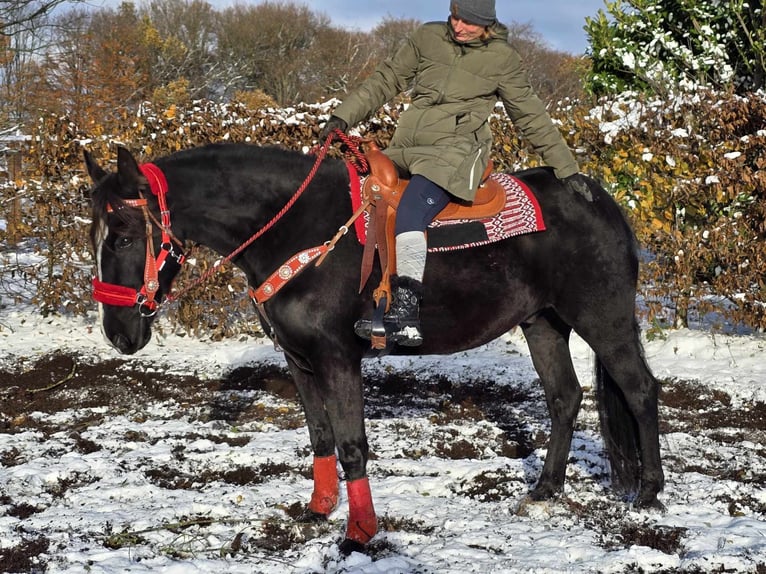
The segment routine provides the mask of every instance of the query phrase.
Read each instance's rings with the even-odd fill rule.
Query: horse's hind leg
[[[311,372],[304,370],[290,357],[286,356],[288,365],[303,405],[312,449],[314,454],[313,463],[313,490],[308,510],[303,516],[303,520],[326,518],[337,506],[339,495],[337,460],[335,452],[335,439],[330,420],[324,407],[324,402]]]
[[[632,315],[628,320],[611,322],[611,329],[606,323],[592,332],[582,334],[597,355],[597,380],[602,431],[612,467],[612,473],[617,485],[634,492],[638,490],[636,502],[639,506],[658,506],[657,495],[665,484],[660,455],[658,411],[659,384],[649,369],[643,356],[637,325]]]
[[[573,368],[568,344],[568,340],[571,329],[552,311],[547,311],[537,317],[534,321],[521,325],[526,338],[534,366],[542,382],[551,419],[551,431],[548,450],[540,477],[530,495],[533,500],[547,499],[562,490],[575,422],[579,410],[582,397],[582,391]]]

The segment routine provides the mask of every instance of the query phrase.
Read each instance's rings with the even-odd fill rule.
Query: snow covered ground
[[[311,573],[315,572],[445,574],[539,572],[766,572],[766,339],[762,336],[726,336],[682,329],[645,343],[648,362],[663,384],[662,445],[667,484],[661,498],[666,511],[636,511],[611,493],[591,391],[593,359],[589,348],[576,337],[571,344],[577,372],[587,394],[573,443],[565,494],[553,502],[518,507],[542,466],[548,421],[544,400],[521,333],[510,333],[485,347],[447,357],[388,358],[366,362],[371,485],[381,527],[367,555],[339,556],[337,545],[344,531],[345,498],[326,524],[306,525],[292,521],[293,510],[307,502],[311,488],[308,437],[296,399],[288,393],[217,384],[235,370],[284,363],[268,342],[256,340],[212,342],[174,335],[159,336],[136,357],[122,358],[105,343],[93,318],[43,317],[11,307],[0,312],[0,373],[5,373],[0,411],[0,551],[6,556],[44,538],[45,543],[26,571],[103,573],[144,572]],[[50,381],[62,407],[45,411],[9,412],[6,399],[31,391],[20,387],[42,358],[64,353],[73,362],[71,383],[58,373]],[[77,365],[108,365],[122,389],[133,382],[136,398],[83,407],[89,387]],[[206,400],[143,399],[143,388],[154,376],[160,385],[172,374],[182,382],[209,381],[212,387]],[[253,416],[216,416],[212,404],[230,406],[237,402]]]

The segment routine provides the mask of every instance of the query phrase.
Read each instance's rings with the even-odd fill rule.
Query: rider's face
[[[453,14],[450,14],[450,22],[457,40],[461,42],[470,42],[480,37],[484,32],[485,26],[473,24],[461,19]]]

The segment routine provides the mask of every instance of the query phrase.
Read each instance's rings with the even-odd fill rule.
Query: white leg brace
[[[425,233],[417,231],[407,231],[396,236],[396,259],[397,273],[400,277],[405,276],[416,280],[422,282],[424,273],[427,251],[427,245]]]

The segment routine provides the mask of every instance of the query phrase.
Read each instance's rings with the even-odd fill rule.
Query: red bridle
[[[142,209],[146,227],[146,254],[143,285],[140,290],[114,284],[102,282],[98,277],[94,277],[92,282],[94,299],[101,303],[118,306],[129,306],[138,305],[143,315],[150,316],[154,314],[158,306],[155,296],[159,288],[159,273],[170,256],[179,264],[183,264],[185,258],[184,253],[174,250],[174,242],[179,243],[170,233],[171,221],[166,198],[168,186],[165,176],[157,166],[151,163],[138,166],[149,182],[150,189],[158,200],[160,211],[160,222],[156,221],[148,208],[147,200],[143,196],[138,199],[124,201],[127,206]],[[157,224],[161,231],[161,244],[159,253],[154,256],[153,223]]]

